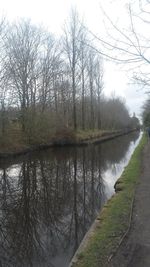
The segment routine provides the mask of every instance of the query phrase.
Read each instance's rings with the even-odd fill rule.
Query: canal
[[[0,161],[0,267],[67,267],[72,257],[84,236],[107,200],[114,194],[114,184],[120,176],[125,166],[127,165],[130,158],[141,137],[141,133],[135,132],[101,144],[77,147],[66,147],[52,148],[44,151],[33,153],[15,159]]]

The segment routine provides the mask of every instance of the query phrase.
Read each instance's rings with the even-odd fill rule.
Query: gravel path
[[[130,230],[128,234],[124,240],[110,264],[111,267],[150,267],[150,141],[146,146],[143,152],[142,168],[140,181],[137,186],[135,196],[131,226]]]

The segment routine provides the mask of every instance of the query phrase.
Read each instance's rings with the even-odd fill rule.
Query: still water
[[[74,253],[78,247],[82,239],[104,204],[114,193],[114,185],[130,158],[141,137],[140,132],[136,132],[101,144],[78,147],[52,148],[42,152],[34,153],[9,161],[0,162],[0,267],[67,267]]]

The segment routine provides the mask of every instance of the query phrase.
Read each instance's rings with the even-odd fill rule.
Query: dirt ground
[[[150,267],[150,140],[143,151],[142,162],[142,168],[139,182],[137,186],[135,194],[135,198],[133,208],[132,220],[130,230],[127,235],[123,241],[116,254],[112,259],[110,266],[111,267]]]

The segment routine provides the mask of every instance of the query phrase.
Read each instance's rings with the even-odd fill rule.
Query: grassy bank
[[[42,147],[44,147],[54,145],[58,145],[79,144],[83,144],[84,142],[96,139],[102,139],[106,137],[106,139],[112,135],[116,136],[119,133],[124,131],[112,130],[114,131],[98,130],[84,130],[86,131],[79,130],[75,132],[71,129],[67,128],[62,128],[61,130],[50,133],[46,135],[42,132],[41,135],[32,136],[32,135],[28,137],[24,134],[22,132],[20,128],[19,127],[13,129],[6,134],[4,138],[0,138],[0,155],[7,154],[20,153],[24,151],[29,151],[35,148]]]
[[[115,134],[119,132],[118,130],[99,130],[96,129],[92,130],[88,130],[84,131],[82,130],[78,130],[76,133],[76,140],[78,141],[82,141],[86,140],[93,139],[101,137],[108,136],[111,134]]]
[[[143,136],[141,141],[137,148],[136,148],[128,165],[125,169],[121,177],[118,181],[116,185],[116,189],[117,193],[112,197],[104,207],[101,213],[96,221],[95,228],[90,235],[84,248],[77,256],[77,262],[73,263],[72,267],[106,267],[111,256],[116,250],[121,240],[125,234],[128,229],[130,221],[131,215],[132,205],[134,197],[135,187],[137,183],[140,174],[141,164],[141,153],[144,146],[146,142],[146,138],[147,137]]]

